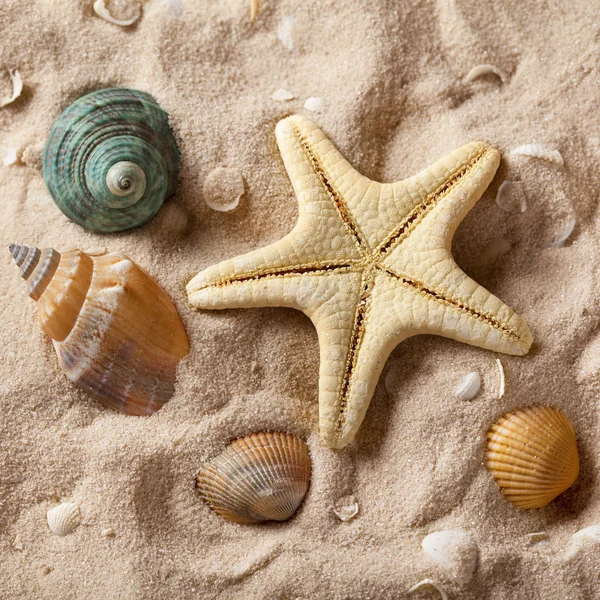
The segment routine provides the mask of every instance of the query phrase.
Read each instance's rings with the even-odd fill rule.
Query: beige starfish
[[[299,218],[296,227],[279,242],[207,268],[189,282],[187,289],[192,306],[207,309],[283,306],[302,310],[317,327],[321,355],[319,394],[321,439],[329,446],[341,448],[353,438],[364,417],[383,367],[394,346],[411,335],[434,334],[507,354],[524,355],[533,341],[527,325],[514,311],[466,275],[451,256],[451,241],[456,228],[490,183],[500,162],[499,152],[482,141],[464,145],[421,173],[398,183],[379,183],[362,176],[348,163],[319,128],[301,116],[293,116],[277,123],[276,137],[299,204]]]

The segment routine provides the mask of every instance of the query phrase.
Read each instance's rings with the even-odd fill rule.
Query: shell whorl
[[[60,262],[61,255],[56,250],[49,248],[43,250],[33,247],[11,244],[9,248],[15,262],[20,269],[20,275],[27,283],[29,296],[37,301],[46,289],[57,269]]]
[[[91,230],[108,233],[128,229],[142,225],[154,216],[164,200],[175,191],[179,161],[179,153],[166,114],[149,94],[132,89],[110,88],[91,93],[77,100],[63,112],[52,128],[44,153],[44,179],[57,206],[70,219]]]

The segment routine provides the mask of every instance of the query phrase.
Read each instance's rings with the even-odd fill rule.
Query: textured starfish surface
[[[319,388],[320,432],[325,445],[341,448],[353,438],[362,421],[387,358],[397,344],[413,334],[435,334],[491,350],[516,355],[527,354],[533,338],[526,324],[514,311],[466,275],[451,256],[451,241],[457,226],[481,196],[493,178],[500,161],[499,151],[482,142],[469,143],[416,175],[396,183],[377,183],[355,171],[318,127],[299,115],[280,120],[276,128],[277,141],[299,203],[299,219],[294,229],[279,242],[207,268],[189,282],[187,289],[192,306],[207,309],[283,306],[301,310],[313,321],[318,333],[321,360]]]

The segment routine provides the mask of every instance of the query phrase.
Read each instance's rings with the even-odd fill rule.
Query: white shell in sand
[[[207,205],[214,210],[221,212],[226,212],[232,210],[238,206],[241,197],[245,191],[244,181],[238,170],[231,168],[218,167],[209,173],[204,182],[203,187],[204,198]]]
[[[474,539],[468,534],[459,530],[445,530],[430,534],[422,540],[422,550],[453,580],[460,584],[466,584],[471,580],[477,565],[478,555],[478,548]]]
[[[551,148],[547,148],[539,144],[526,144],[514,148],[510,153],[514,155],[523,155],[541,159],[556,163],[560,166],[564,166],[564,161],[562,155],[558,150]]]
[[[569,559],[577,555],[585,545],[600,545],[600,525],[591,525],[574,533],[565,552],[565,558]]]
[[[47,520],[49,527],[53,533],[60,536],[64,536],[74,531],[80,524],[81,520],[79,506],[74,503],[66,502],[52,508],[47,512]]]
[[[471,372],[466,375],[457,387],[455,391],[456,397],[460,400],[470,400],[474,398],[480,390],[481,380],[478,372]]]
[[[354,518],[359,513],[359,507],[358,503],[353,495],[345,496],[337,500],[333,507],[333,511],[340,520],[345,522]]]

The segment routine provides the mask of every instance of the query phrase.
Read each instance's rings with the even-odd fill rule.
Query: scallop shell
[[[477,565],[478,555],[478,548],[474,539],[464,531],[456,530],[445,530],[428,534],[422,541],[422,549],[450,578],[460,584],[466,584],[471,580]]]
[[[244,524],[258,523],[270,520],[285,521],[294,514],[306,494],[310,479],[311,463],[307,445],[296,436],[287,433],[275,432],[271,433],[256,433],[234,441],[223,453],[201,469],[196,478],[196,485],[200,494],[216,513],[225,519]]]
[[[486,466],[491,471],[505,498],[520,508],[542,508],[573,484],[579,474],[579,458],[577,449],[575,432],[569,419],[560,411],[552,407],[532,406],[507,413],[491,426],[487,434]]]
[[[53,126],[44,152],[43,173],[48,188],[58,208],[71,220],[91,230],[105,233],[125,230],[142,225],[155,215],[163,203],[175,191],[179,161],[179,154],[166,114],[149,94],[136,90],[111,88],[94,92],[79,99],[65,110]]]
[[[152,278],[125,255],[119,254],[90,255],[80,250],[71,250],[61,254],[52,248],[41,250],[32,247],[11,245],[10,250],[23,278],[27,282],[29,294],[38,304],[38,318],[43,331],[51,337],[60,363],[68,378],[81,388],[93,394],[109,407],[130,415],[148,415],[160,409],[173,393],[178,362],[189,350],[188,338],[176,310],[168,296]]]
[[[81,520],[79,506],[74,503],[66,502],[52,508],[47,511],[47,519],[48,525],[53,533],[60,536],[64,536],[74,531],[80,524]]]

